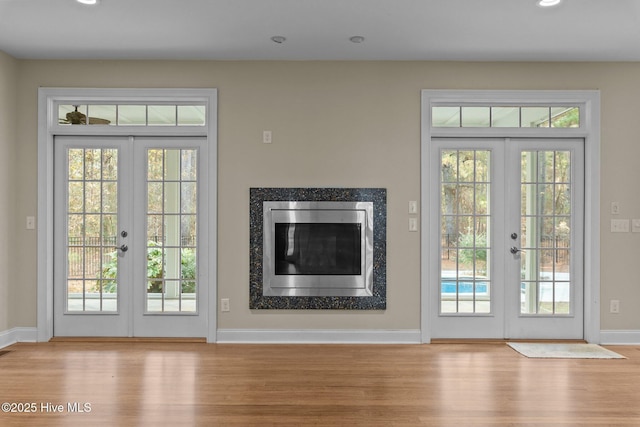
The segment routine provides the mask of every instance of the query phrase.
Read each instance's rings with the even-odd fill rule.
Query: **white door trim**
[[[444,90],[423,90],[421,94],[421,292],[421,340],[425,343],[431,342],[431,333],[430,329],[432,276],[431,272],[438,268],[437,258],[432,254],[429,229],[432,214],[438,215],[438,206],[434,206],[429,194],[432,187],[430,165],[430,143],[432,138],[441,137],[510,137],[561,138],[572,137],[583,138],[585,142],[585,177],[584,294],[584,340],[593,343],[600,343],[600,198],[600,92],[591,90],[579,91],[524,91]],[[581,126],[577,128],[554,129],[518,128],[435,128],[431,126],[431,106],[446,103],[457,105],[571,105],[581,105]]]
[[[37,277],[37,341],[49,341],[53,336],[53,279],[54,263],[53,259],[54,209],[53,173],[54,169],[54,137],[60,135],[74,135],[189,136],[202,136],[207,138],[209,148],[207,161],[210,169],[207,183],[209,208],[208,223],[208,270],[207,274],[209,290],[207,315],[208,319],[207,342],[216,342],[217,320],[217,120],[217,89],[126,89],[104,88],[40,88],[38,92],[38,166]],[[206,125],[197,127],[178,126],[174,127],[116,126],[111,127],[99,126],[59,126],[56,106],[61,102],[85,104],[90,103],[138,102],[147,104],[156,102],[183,103],[198,102],[206,105],[207,112]]]

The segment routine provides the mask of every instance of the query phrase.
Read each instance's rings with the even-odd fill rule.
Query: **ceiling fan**
[[[87,116],[83,113],[78,110],[79,105],[73,105],[75,110],[67,113],[65,119],[60,119],[59,122],[60,124],[83,125],[87,124]],[[89,117],[89,124],[94,125],[108,125],[112,121],[105,119],[93,117]]]

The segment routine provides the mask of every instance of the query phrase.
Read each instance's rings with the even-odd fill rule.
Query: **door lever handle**
[[[129,251],[128,250],[128,246],[124,244],[120,246],[118,246],[120,247],[116,246],[114,248],[122,251],[123,252]]]
[[[518,248],[514,246],[510,248],[510,252],[513,254],[517,254],[518,252],[522,252],[524,253],[525,251]]]

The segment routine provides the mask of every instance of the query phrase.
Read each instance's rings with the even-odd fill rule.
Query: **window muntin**
[[[194,149],[170,149],[152,148],[147,150],[147,179],[146,188],[147,194],[146,213],[147,235],[147,272],[145,313],[187,312],[196,313],[198,301],[197,222],[198,188],[197,173],[198,151]]]
[[[118,150],[114,148],[72,148],[67,150],[66,171],[67,181],[66,202],[67,239],[66,246],[67,255],[66,276],[66,312],[118,312],[118,267],[117,232],[118,198]]]
[[[450,315],[461,314],[491,314],[491,294],[493,283],[490,267],[492,253],[490,220],[491,210],[491,184],[490,178],[491,160],[491,150],[460,150],[441,150],[440,157],[440,228],[441,245],[440,314]]]
[[[116,126],[147,126],[151,127],[162,126],[196,126],[201,127],[206,125],[206,106],[199,104],[164,104],[160,105],[146,104],[58,104],[58,125],[93,125]]]
[[[437,128],[580,128],[580,106],[551,106],[547,105],[525,106],[516,106],[464,105],[431,106],[432,127]]]

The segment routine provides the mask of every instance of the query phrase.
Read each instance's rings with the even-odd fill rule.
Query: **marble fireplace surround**
[[[355,310],[386,310],[386,189],[380,188],[250,188],[250,309],[326,309]],[[337,296],[263,296],[263,205],[265,201],[373,201],[373,295],[353,297]]]

